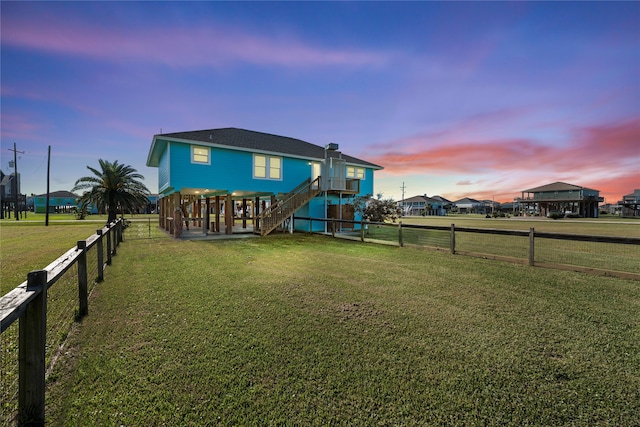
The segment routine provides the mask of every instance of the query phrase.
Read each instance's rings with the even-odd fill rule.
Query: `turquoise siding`
[[[282,180],[260,179],[253,178],[253,152],[248,152],[214,147],[210,147],[210,164],[199,164],[191,162],[191,145],[182,143],[171,142],[159,161],[159,186],[161,191],[171,186],[176,192],[184,188],[200,188],[212,191],[281,193],[286,193],[311,176],[312,171],[309,160],[282,156]],[[365,169],[365,179],[361,181],[361,194],[373,194],[373,170]]]
[[[197,164],[191,162],[191,147],[187,144],[171,143],[171,164],[169,173],[171,177],[170,185],[178,191],[182,188],[205,188],[211,190],[218,190],[274,193],[287,192],[311,176],[311,167],[306,160],[286,157],[282,157],[282,180],[253,179],[253,153],[249,152],[216,148],[210,148],[210,164]]]
[[[162,192],[170,186],[170,181],[169,166],[171,151],[171,145],[167,143],[167,147],[161,157],[159,161],[158,172],[158,183],[159,191]]]
[[[50,198],[49,202],[50,212],[54,211],[55,208],[61,206],[77,206],[77,198],[55,198]],[[34,197],[34,213],[46,213],[46,197]]]
[[[360,191],[359,195],[368,195],[373,196],[374,194],[373,184],[374,180],[374,171],[371,169],[365,169],[365,178],[360,181]]]

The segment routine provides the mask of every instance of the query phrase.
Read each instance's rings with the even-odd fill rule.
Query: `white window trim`
[[[366,176],[366,170],[364,167],[354,166],[347,166],[347,170],[346,177],[348,179],[357,179],[364,180]],[[349,174],[349,168],[353,168],[354,172],[353,174]],[[358,171],[362,171],[362,178],[358,177]]]
[[[209,147],[196,145],[191,145],[190,155],[191,155],[190,159],[192,164],[205,165],[210,165],[211,163],[211,151]],[[195,158],[195,149],[202,149],[207,151],[207,162],[196,161]]]
[[[278,181],[283,181],[283,168],[284,162],[282,157],[265,154],[260,154],[254,153],[253,158],[252,175],[253,179],[263,180]],[[270,178],[271,162],[272,157],[280,160],[280,174],[279,178]],[[255,175],[256,167],[256,160],[257,156],[265,158],[265,177],[260,177]]]

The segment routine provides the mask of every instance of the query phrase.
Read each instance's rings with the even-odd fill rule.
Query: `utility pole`
[[[402,215],[404,215],[404,209],[405,205],[404,198],[404,189],[405,191],[407,187],[404,184],[404,180],[402,183],[402,187],[399,188],[402,190]]]
[[[49,226],[49,214],[50,192],[50,164],[51,146],[48,146],[48,154],[47,175],[47,187],[46,202],[45,209],[46,215],[45,222],[45,226]]]
[[[16,144],[14,141],[14,149],[8,149],[9,151],[13,151],[14,155],[14,173],[15,201],[14,210],[15,220],[19,220],[18,214],[19,210],[18,204],[19,204],[18,178],[17,165],[17,153],[24,154],[24,151],[17,151]]]

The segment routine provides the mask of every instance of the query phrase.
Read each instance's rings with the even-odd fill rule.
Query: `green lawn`
[[[177,241],[167,238],[133,239],[128,230],[112,266],[105,271],[105,281],[94,287],[87,316],[71,334],[49,380],[47,391],[47,420],[50,425],[328,425],[635,425],[640,408],[640,289],[639,282],[523,266],[417,249],[374,245],[300,234],[230,241]],[[10,273],[20,282],[30,269],[41,268],[100,226],[77,222],[58,227],[4,227],[0,231],[0,273],[5,293]],[[60,295],[74,288],[55,285],[51,295]]]
[[[636,220],[561,220],[557,221],[544,219],[533,220],[523,219],[489,219],[477,216],[465,215],[444,217],[411,217],[402,219],[402,239],[404,245],[413,245],[439,248],[445,250],[450,250],[450,224],[455,223],[455,247],[456,253],[503,257],[528,262],[530,244],[528,234],[524,236],[510,236],[495,234],[482,234],[464,231],[465,228],[518,230],[526,232],[532,227],[538,232],[597,235],[640,238],[640,221]],[[624,273],[640,274],[640,245],[562,240],[535,237],[535,262],[591,269],[599,269],[607,274]],[[365,238],[397,245],[399,241],[398,223],[382,225],[370,225],[365,234]],[[412,225],[446,226],[446,230],[411,228]]]
[[[125,241],[103,283],[96,286],[90,302],[90,313],[70,340],[48,383],[47,417],[51,425],[330,425],[634,425],[640,412],[640,290],[637,282],[521,266],[422,250],[355,243],[318,236],[282,235],[247,240],[183,242],[166,239]]]

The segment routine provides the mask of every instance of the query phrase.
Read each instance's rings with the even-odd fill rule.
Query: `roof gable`
[[[584,190],[599,191],[592,189],[562,182],[555,182],[553,183],[526,190],[523,190],[523,192],[528,193],[538,192],[559,191],[570,191],[581,190],[586,189]]]
[[[406,203],[424,202],[428,199],[423,195],[418,195],[400,201]]]
[[[79,198],[79,196],[71,192],[62,190],[60,191],[56,191],[48,193],[50,197],[55,198]],[[37,197],[45,197],[48,195],[45,193],[40,195],[34,196]]]
[[[444,203],[452,203],[451,201],[439,195],[436,195],[432,197],[432,199],[437,200]]]
[[[456,201],[455,200],[454,204],[481,204],[481,202],[475,199],[467,197],[464,198]]]
[[[153,156],[157,139],[165,139],[201,143],[205,145],[218,145],[236,149],[245,150],[270,152],[312,159],[322,160],[325,156],[325,148],[299,139],[235,128],[214,129],[160,134],[154,136],[147,163],[148,166],[157,166],[157,156]],[[346,162],[376,169],[382,169],[382,167],[372,163],[342,153],[342,157]]]

